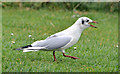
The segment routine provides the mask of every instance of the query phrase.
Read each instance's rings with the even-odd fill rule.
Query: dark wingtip
[[[15,48],[12,50],[23,50],[20,48]]]
[[[26,45],[28,46],[24,46],[20,48],[15,48],[12,50],[21,50],[25,48],[32,47],[31,45]]]

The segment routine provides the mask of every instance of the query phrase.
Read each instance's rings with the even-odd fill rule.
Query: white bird
[[[54,61],[56,61],[55,52],[56,51],[61,51],[63,54],[63,56],[72,58],[73,59],[79,59],[79,58],[71,56],[65,55],[65,49],[66,49],[72,46],[76,43],[77,43],[80,37],[82,32],[83,32],[83,30],[91,26],[92,27],[97,28],[89,23],[96,23],[98,22],[94,21],[87,17],[82,17],[78,19],[73,25],[66,29],[60,32],[54,34],[49,37],[48,37],[44,40],[37,41],[33,43],[30,45],[25,46],[20,48],[15,49],[18,50],[23,50],[23,52],[36,51],[42,50],[45,51],[53,51]]]

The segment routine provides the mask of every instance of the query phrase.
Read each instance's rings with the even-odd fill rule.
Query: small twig
[[[80,3],[76,5],[73,9],[74,10],[80,6]]]

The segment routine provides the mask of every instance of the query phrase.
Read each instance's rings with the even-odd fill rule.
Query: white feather
[[[47,49],[44,47],[29,47],[24,49],[23,48],[23,52],[28,52],[33,51],[37,51],[41,49]],[[30,50],[31,49],[33,50]]]
[[[23,50],[23,52],[27,52],[34,51],[39,51],[37,50]]]
[[[25,48],[24,50],[31,49],[39,50],[40,49],[47,49],[44,47],[27,47],[29,48]]]

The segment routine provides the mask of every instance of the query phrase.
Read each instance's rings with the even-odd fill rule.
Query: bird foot
[[[54,59],[54,62],[56,62],[56,59]]]
[[[73,59],[80,59],[80,58],[67,55],[66,56],[63,52],[63,56],[72,58]]]
[[[71,56],[72,59],[79,59],[81,58]]]

